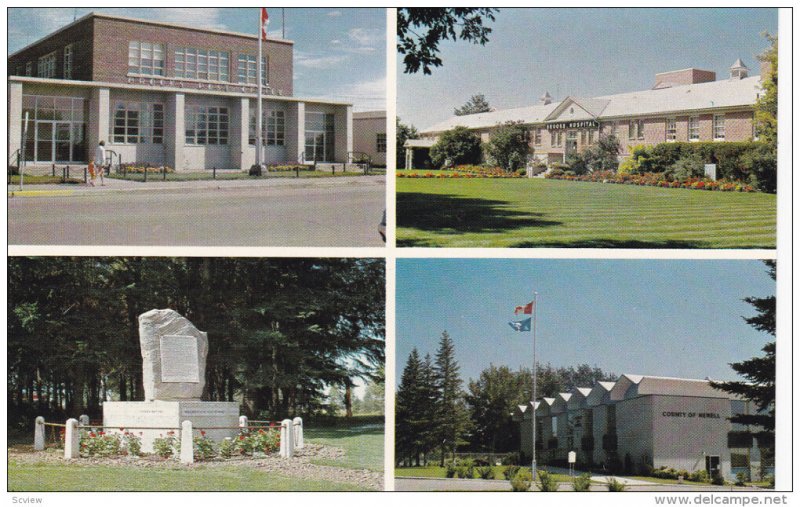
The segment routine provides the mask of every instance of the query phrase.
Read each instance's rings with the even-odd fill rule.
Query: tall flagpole
[[[537,298],[538,293],[534,291],[533,306],[533,324],[532,328],[533,342],[533,380],[532,403],[532,473],[533,489],[535,492],[537,466],[536,459],[536,413],[537,385],[537,373],[536,350],[536,326]]]
[[[259,8],[258,15],[259,22],[258,37],[258,58],[256,63],[258,71],[257,115],[256,124],[256,164],[260,169],[262,166],[262,106],[262,45],[264,25],[263,14],[263,8]]]

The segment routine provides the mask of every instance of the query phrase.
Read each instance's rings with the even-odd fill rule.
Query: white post
[[[281,423],[280,446],[280,457],[285,458],[292,458],[294,450],[293,426],[292,420],[288,419],[284,419]]]
[[[45,420],[42,416],[38,416],[35,420],[34,445],[34,451],[43,451],[45,448]]]
[[[261,66],[262,56],[262,43],[263,35],[262,12],[260,7],[258,10],[259,27],[258,32],[258,55],[256,64],[258,75],[257,83],[258,87],[257,99],[256,138],[256,164],[260,169],[263,165],[262,134],[262,75],[262,70]]]
[[[243,415],[239,417],[239,427],[242,429],[239,431],[246,431],[248,426],[248,417]]]
[[[186,420],[182,423],[181,432],[180,462],[183,464],[192,464],[194,460],[193,455],[193,430],[191,421]]]
[[[79,422],[81,426],[88,426],[90,423],[90,419],[88,415],[84,414],[79,416]]]
[[[79,421],[73,418],[71,418],[66,421],[66,426],[64,448],[64,455],[65,459],[75,459],[80,457],[80,434],[78,429]]]
[[[295,448],[300,449],[304,448],[303,425],[302,418],[298,417],[293,418],[294,432],[294,440]]]

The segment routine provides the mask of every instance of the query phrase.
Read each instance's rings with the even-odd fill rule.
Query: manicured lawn
[[[343,448],[347,454],[342,458],[335,460],[325,460],[317,459],[312,462],[316,464],[362,469],[367,469],[382,472],[384,468],[383,458],[384,454],[384,429],[383,424],[374,424],[361,424],[348,427],[344,426],[313,428],[309,426],[305,429],[304,438],[310,442],[330,446]]]
[[[436,478],[446,478],[446,469],[437,465],[429,465],[418,467],[396,467],[394,473],[395,477],[413,477]],[[494,475],[494,479],[499,480],[505,480],[503,473],[507,466],[493,466]],[[571,482],[572,479],[567,475],[557,474],[549,474],[559,482]],[[481,480],[476,474],[474,480]]]
[[[776,228],[776,196],[771,194],[706,191],[539,179],[413,179],[397,178],[397,245],[403,247],[561,247],[598,248],[774,248]]]
[[[44,464],[37,466],[24,466],[11,460],[8,466],[8,491],[201,491],[311,491],[315,490],[338,491],[358,491],[357,485],[337,483],[309,478],[284,477],[276,474],[242,467],[224,467],[184,469],[154,469],[131,467],[62,465]]]

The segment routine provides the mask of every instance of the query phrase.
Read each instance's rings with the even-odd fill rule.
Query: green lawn
[[[776,220],[776,196],[771,194],[718,192],[540,179],[411,179],[397,178],[397,245],[403,247],[561,247],[604,248],[775,248]]]
[[[58,465],[24,466],[11,460],[8,465],[8,491],[226,491],[312,491],[316,490],[337,491],[358,491],[357,485],[284,476],[243,467],[224,467],[184,469],[162,469],[133,467]]]
[[[436,478],[446,478],[446,469],[437,465],[427,465],[429,466],[411,467],[396,467],[394,473],[395,477],[413,477]],[[494,479],[500,480],[504,480],[503,471],[508,467],[504,466],[492,466],[494,473]],[[558,474],[549,474],[559,482],[570,482],[573,480],[568,475]],[[474,480],[481,480],[476,474]]]
[[[309,426],[304,431],[304,439],[310,442],[330,446],[343,448],[347,453],[343,458],[335,460],[314,460],[313,464],[328,465],[360,469],[367,469],[382,472],[384,468],[383,458],[384,454],[384,425],[375,423],[348,427],[344,426],[313,428]]]

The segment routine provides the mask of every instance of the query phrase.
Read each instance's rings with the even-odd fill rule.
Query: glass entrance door
[[[53,143],[54,131],[52,122],[37,122],[35,130],[36,147],[35,158],[35,162],[53,162]]]
[[[322,162],[327,161],[326,158],[325,148],[326,144],[326,132],[306,132],[306,136],[305,157],[307,161],[311,161]]]
[[[54,155],[53,160],[56,162],[68,162],[72,161],[71,150],[72,152],[71,129],[71,123],[57,122],[54,129]]]

